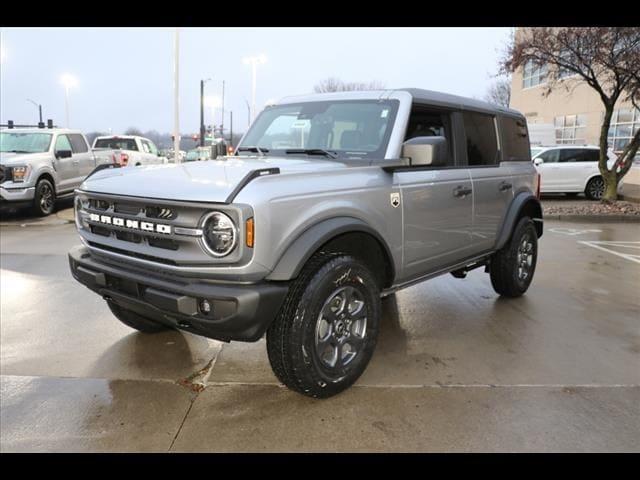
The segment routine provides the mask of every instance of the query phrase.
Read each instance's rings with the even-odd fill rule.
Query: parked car
[[[604,182],[598,167],[599,154],[600,150],[598,146],[557,145],[548,147],[542,147],[534,153],[534,148],[532,148],[532,160],[541,176],[541,193],[563,193],[573,195],[584,193],[590,200],[599,200],[604,195]],[[608,151],[608,167],[613,167],[616,157],[612,150]]]
[[[189,150],[186,155],[183,161],[186,162],[201,161],[210,160],[212,157],[211,146],[206,146],[204,147],[199,147]]]
[[[98,165],[114,162],[114,157],[108,152],[93,152],[81,131],[55,128],[29,128],[27,129],[5,129],[0,131],[0,199],[4,207],[31,206],[37,215],[46,216],[53,212],[56,199],[71,196],[84,178],[92,172]]]
[[[139,166],[168,163],[167,158],[161,155],[153,142],[147,138],[131,135],[126,135],[122,136],[103,136],[94,138],[93,150],[111,150],[115,157],[117,163],[122,167]]]
[[[416,89],[330,93],[287,98],[261,112],[242,139],[234,156],[223,161],[194,162],[176,168],[126,172],[99,171],[82,184],[76,198],[76,221],[82,244],[68,252],[73,277],[105,299],[113,314],[126,325],[146,333],[174,328],[225,341],[258,341],[265,333],[268,357],[276,376],[289,388],[312,397],[331,397],[354,383],[364,371],[374,351],[381,320],[381,298],[404,288],[448,272],[461,279],[471,270],[483,267],[496,293],[506,297],[518,297],[528,290],[536,268],[538,239],[543,233],[542,211],[538,196],[539,177],[531,160],[525,117],[516,111],[457,96]]]

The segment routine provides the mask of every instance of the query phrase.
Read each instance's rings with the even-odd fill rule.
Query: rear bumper
[[[226,341],[256,341],[261,338],[277,314],[288,291],[288,284],[280,282],[267,282],[245,285],[212,283],[194,278],[160,276],[151,272],[140,273],[126,268],[97,261],[83,245],[71,249],[68,254],[71,272],[75,279],[95,292],[122,307],[133,311],[156,322],[211,338]],[[204,298],[211,304],[211,312],[204,313],[199,305]]]

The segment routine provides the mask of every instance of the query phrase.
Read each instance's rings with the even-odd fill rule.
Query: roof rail
[[[45,129],[45,122],[41,122],[35,125],[21,124],[15,124],[13,120],[8,120],[6,124],[0,124],[0,127],[4,127],[9,129],[20,128],[38,128]],[[51,129],[59,127],[53,124],[52,118],[47,120],[46,128]]]

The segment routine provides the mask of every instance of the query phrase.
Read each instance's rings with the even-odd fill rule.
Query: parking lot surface
[[[314,400],[292,392],[279,385],[268,364],[265,342],[227,344],[176,331],[150,335],[139,334],[115,320],[103,301],[71,278],[65,252],[78,242],[73,224],[53,222],[23,226],[17,221],[0,226],[1,307],[0,338],[0,449],[4,451],[488,451],[638,451],[640,443],[640,225],[546,222],[534,282],[524,298],[503,300],[494,293],[487,275],[476,269],[463,281],[447,275],[401,291],[383,301],[382,331],[371,364],[355,386],[332,399]]]

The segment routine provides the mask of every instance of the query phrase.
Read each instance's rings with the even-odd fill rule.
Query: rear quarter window
[[[504,161],[530,161],[531,157],[530,145],[530,141],[525,120],[503,116],[500,119],[502,133]]]

